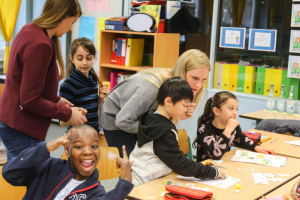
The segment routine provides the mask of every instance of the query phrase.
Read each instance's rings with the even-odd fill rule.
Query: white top
[[[71,179],[67,185],[58,193],[54,200],[64,200],[64,199],[72,190],[85,181],[86,180],[82,181],[78,181],[74,179]]]

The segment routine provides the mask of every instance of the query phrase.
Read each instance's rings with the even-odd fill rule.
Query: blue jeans
[[[103,129],[104,131],[104,135],[106,139],[107,143],[109,147],[116,147],[119,149],[120,157],[123,158],[123,153],[122,146],[124,145],[126,146],[126,150],[128,157],[129,157],[134,148],[137,141],[137,134],[133,134],[125,132],[121,130],[114,130],[110,131]]]
[[[11,128],[2,122],[0,120],[0,137],[3,143],[6,148],[7,160],[9,160],[14,157],[18,156],[23,150],[31,147],[35,147],[42,141],[37,139],[32,138],[26,135]]]

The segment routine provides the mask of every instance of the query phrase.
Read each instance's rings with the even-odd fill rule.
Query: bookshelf
[[[100,37],[101,38],[100,43],[100,53],[99,72],[101,81],[110,81],[110,72],[115,70],[134,71],[136,72],[145,69],[144,66],[135,66],[127,67],[120,65],[111,64],[110,59],[111,59],[112,41],[115,39],[125,37],[132,37],[137,36],[140,38],[146,38],[154,40],[153,53],[153,66],[151,67],[156,67],[173,68],[179,56],[179,51],[180,35],[171,33],[153,33],[139,32],[123,31],[101,30]]]

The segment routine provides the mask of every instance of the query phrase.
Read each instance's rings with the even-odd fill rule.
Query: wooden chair
[[[0,166],[0,193],[1,197],[0,199],[18,200],[22,199],[26,192],[26,187],[24,186],[13,186],[6,182],[6,181],[2,176],[2,170],[3,166]]]
[[[109,179],[120,177],[121,173],[121,169],[116,169],[116,164],[115,155],[118,156],[119,156],[119,150],[115,147],[100,147],[100,160],[97,166],[97,168],[99,172],[99,181]],[[63,159],[67,159],[67,158],[64,152],[61,158]]]
[[[104,132],[99,132],[99,136],[100,144],[99,145],[101,146],[108,147],[108,145],[106,139],[104,135]]]
[[[180,150],[185,154],[183,155],[187,155],[189,159],[192,159],[193,161],[193,155],[191,149],[192,149],[191,146],[190,139],[187,134],[187,132],[183,129],[178,129],[178,142]]]

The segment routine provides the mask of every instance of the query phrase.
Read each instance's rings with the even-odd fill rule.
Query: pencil
[[[276,141],[277,140],[279,139],[277,138],[270,143],[272,143]]]

